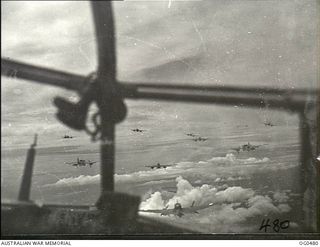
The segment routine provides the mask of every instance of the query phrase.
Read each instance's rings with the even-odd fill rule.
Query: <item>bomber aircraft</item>
[[[142,129],[137,128],[135,129],[130,129],[134,132],[142,132],[147,131]]]
[[[147,165],[144,167],[148,167],[152,169],[157,168],[155,169],[166,168],[174,165],[162,165],[159,163],[155,164],[157,165]]]
[[[195,137],[198,135],[191,133],[187,133],[186,135],[188,136]]]
[[[237,151],[238,154],[241,151],[247,151],[247,152],[256,150],[258,148],[261,146],[267,145],[268,144],[254,145],[253,145],[248,142],[247,144],[243,144],[243,145],[236,148],[231,148],[231,150],[233,150]]]
[[[77,158],[77,161],[75,162],[65,162],[65,164],[66,164],[78,167],[81,166],[85,166],[89,165],[90,167],[95,163],[97,163],[97,161],[84,160],[82,159]]]
[[[196,142],[199,141],[203,141],[203,142],[207,140],[209,138],[205,138],[200,136],[201,137],[197,137],[192,140]]]
[[[72,139],[73,137],[74,136],[65,135],[61,138],[66,139]]]
[[[258,147],[263,146],[268,144],[254,145],[253,145],[248,142],[248,144],[246,144],[242,145],[242,150],[245,151],[249,151],[247,152],[251,151],[256,150]]]
[[[269,127],[275,126],[271,121],[268,121],[264,122],[265,127],[266,126],[271,126]]]

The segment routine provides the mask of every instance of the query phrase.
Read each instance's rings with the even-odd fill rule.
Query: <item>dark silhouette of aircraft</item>
[[[73,137],[74,136],[65,135],[61,138],[66,139],[72,139]]]
[[[248,127],[248,125],[237,125],[236,127],[238,128],[239,127]]]
[[[136,128],[137,129],[132,129],[133,132],[143,132],[147,130],[144,130]]]
[[[81,166],[85,166],[89,165],[90,167],[95,163],[97,163],[97,161],[84,160],[82,159],[77,158],[77,161],[75,162],[68,162],[64,163],[66,164],[78,167]]]
[[[185,134],[188,136],[195,137],[196,137],[196,134],[190,133]]]
[[[246,144],[242,145],[242,150],[245,151],[249,151],[247,152],[255,150],[261,146],[266,145],[268,144],[255,145],[251,145],[248,141],[248,144]]]
[[[267,145],[268,144],[254,145],[253,145],[248,142],[248,143],[243,145],[236,148],[234,148],[230,149],[233,150],[237,151],[238,154],[241,151],[247,151],[247,152],[256,150],[258,148],[261,146]]]
[[[199,141],[205,141],[209,138],[197,137],[192,140],[196,142]]]
[[[157,168],[155,169],[166,168],[174,165],[162,165],[159,163],[155,164],[157,165],[147,165],[144,167],[148,167],[152,169]]]
[[[265,127],[266,126],[271,126],[269,127],[276,126],[270,122],[272,121],[268,121],[264,122]]]
[[[163,209],[149,210],[138,210],[142,212],[155,213],[160,213],[161,216],[170,215],[174,215],[180,217],[181,217],[186,214],[190,214],[195,213],[199,214],[199,212],[198,211],[209,207],[214,205],[214,203],[210,203],[209,205],[195,206],[194,207],[195,202],[194,200],[192,204],[190,207],[184,208],[182,206],[179,202],[175,203],[174,208],[170,209],[168,209],[168,205],[164,208]]]

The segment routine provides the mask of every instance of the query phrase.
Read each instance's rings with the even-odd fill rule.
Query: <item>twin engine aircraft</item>
[[[198,135],[191,133],[187,133],[186,135],[188,136],[195,137]]]
[[[197,137],[192,140],[196,142],[199,141],[203,141],[203,142],[207,140],[208,138],[201,137]]]
[[[72,139],[73,137],[74,136],[65,135],[61,138],[66,139]]]
[[[248,143],[243,145],[236,148],[233,148],[231,149],[237,151],[238,154],[240,151],[247,151],[247,152],[256,150],[258,148],[261,146],[267,145],[268,144],[254,145],[253,145],[248,142]]]
[[[150,210],[138,210],[141,212],[156,213],[160,213],[161,216],[172,215],[176,216],[181,217],[186,214],[199,214],[198,210],[204,209],[210,207],[214,205],[214,203],[211,203],[207,205],[198,206],[194,206],[195,202],[194,200],[192,204],[190,207],[183,208],[181,204],[177,202],[172,209],[168,209],[168,206],[162,209]]]
[[[134,132],[145,132],[146,130],[135,128],[137,129],[130,129]]]
[[[266,126],[270,126],[271,127],[275,126],[271,121],[268,121],[264,122],[265,127]]]
[[[97,161],[84,160],[82,159],[77,158],[77,161],[75,162],[65,162],[65,164],[66,164],[78,167],[81,166],[85,166],[89,165],[90,167],[95,163],[97,163]]]
[[[156,168],[157,169],[164,168],[164,169],[168,167],[172,166],[174,165],[162,165],[159,163],[155,164],[157,165],[147,165],[144,167],[148,167],[152,169]]]
[[[192,140],[196,142],[199,141],[205,141],[209,138],[205,138],[193,133],[186,133],[187,136],[193,137],[193,139]]]

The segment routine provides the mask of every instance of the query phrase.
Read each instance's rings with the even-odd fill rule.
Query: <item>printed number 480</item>
[[[275,232],[279,232],[281,229],[285,229],[289,228],[290,222],[289,220],[280,221],[279,219],[275,219],[272,223],[273,224],[269,224],[270,220],[271,219],[263,219],[263,220],[259,229],[261,232],[264,228],[264,232],[267,232],[268,228],[269,227],[275,231]]]

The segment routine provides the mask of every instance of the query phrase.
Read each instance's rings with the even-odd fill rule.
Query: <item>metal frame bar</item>
[[[274,88],[236,87],[229,86],[225,87],[190,86],[180,85],[158,84],[133,83],[127,82],[117,82],[115,78],[102,79],[108,81],[109,85],[105,90],[105,95],[110,95],[110,90],[119,90],[122,97],[128,99],[165,100],[195,103],[210,103],[226,105],[233,105],[237,104],[246,107],[267,107],[292,111],[297,112],[302,112],[307,101],[312,100],[316,100],[316,95],[320,94],[319,90],[312,91],[304,89],[287,90]],[[39,83],[49,84],[49,85],[61,87],[81,93],[87,88],[87,77],[29,65],[5,59],[1,60],[1,68],[2,74],[6,76],[35,81]]]
[[[92,1],[91,4],[97,40],[98,56],[98,67],[97,80],[99,88],[97,92],[97,102],[100,110],[101,118],[101,136],[102,140],[100,148],[101,156],[101,189],[102,194],[107,191],[114,191],[114,179],[115,147],[115,123],[110,122],[108,116],[112,110],[112,92],[114,91],[114,87],[116,75],[115,40],[114,42],[114,29],[113,16],[111,2],[99,1]]]

